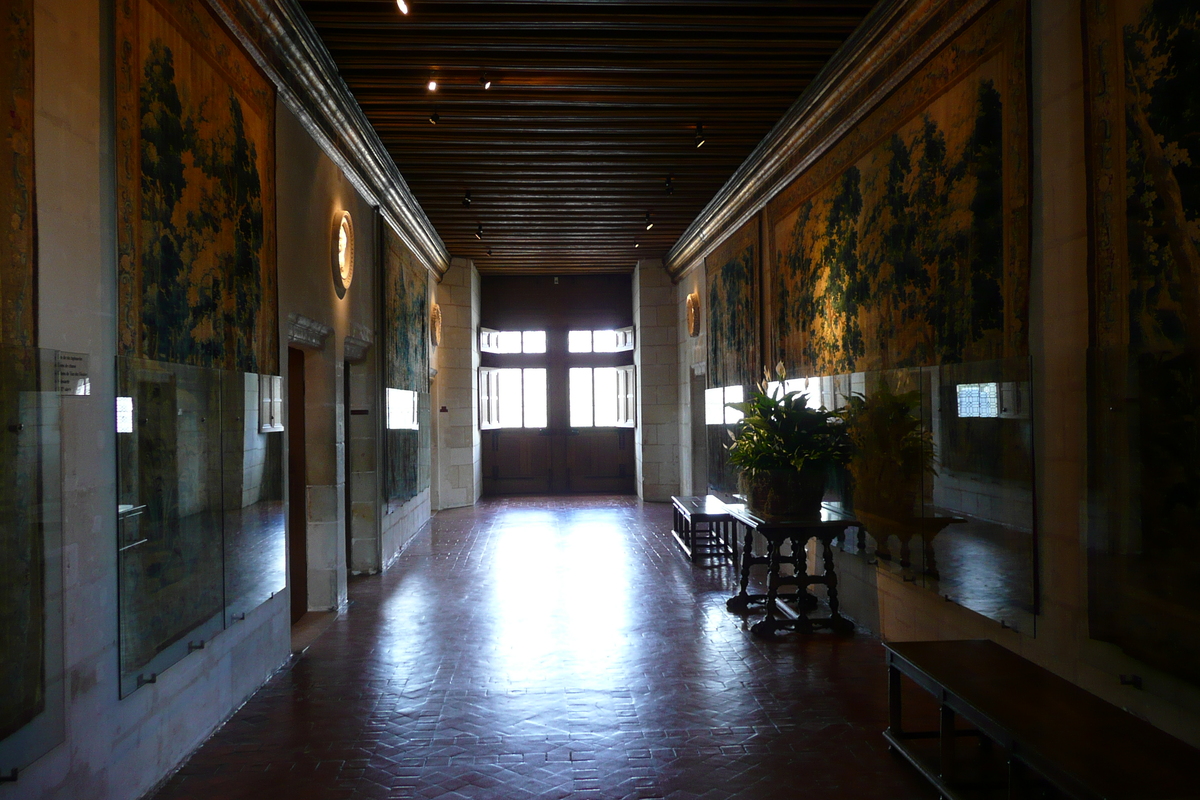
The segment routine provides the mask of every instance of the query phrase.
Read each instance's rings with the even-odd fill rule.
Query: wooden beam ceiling
[[[692,220],[791,105],[875,3],[871,0],[408,0],[412,13],[402,16],[393,0],[300,0],[346,82],[452,255],[472,258],[483,273],[628,272],[640,258],[662,258]],[[696,125],[703,125],[705,145],[696,148]],[[435,93],[426,88],[430,78],[439,84]],[[479,82],[485,76],[493,82],[488,91]],[[655,227],[646,231],[647,211]]]

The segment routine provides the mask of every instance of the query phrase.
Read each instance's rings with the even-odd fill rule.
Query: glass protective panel
[[[117,358],[117,395],[132,399],[133,432],[117,434],[118,468],[118,542],[120,686],[124,697],[223,628],[224,614],[222,459],[221,373],[215,370],[129,358]]]
[[[528,368],[523,370],[524,386],[524,428],[544,428],[547,424],[547,371],[543,368]]]
[[[1200,522],[1200,431],[1200,352],[1184,348],[1138,352],[1116,347],[1089,353],[1089,419],[1088,627],[1091,638],[1113,643],[1132,656],[1179,677],[1200,684],[1200,561],[1196,557],[1196,535]]]
[[[0,499],[0,682],[0,775],[23,769],[64,740],[64,704],[61,506],[60,427],[54,351],[0,345]]]
[[[568,352],[573,353],[588,353],[592,352],[592,331],[568,331]]]
[[[286,531],[283,502],[283,437],[281,432],[260,433],[257,417],[260,406],[259,388],[270,383],[260,381],[256,374],[227,372],[223,376],[222,416],[224,428],[223,434],[224,562],[226,608],[225,625],[231,624],[284,588],[286,583]]]
[[[569,374],[570,420],[571,427],[593,427],[593,384],[591,368],[570,368]]]
[[[1028,358],[819,377],[821,403],[844,412],[856,452],[842,480],[834,481],[833,492],[847,491],[846,499],[864,525],[864,535],[843,545],[878,561],[879,566],[1007,626],[1032,634],[1037,610],[1037,545],[1034,516],[1030,368]]]

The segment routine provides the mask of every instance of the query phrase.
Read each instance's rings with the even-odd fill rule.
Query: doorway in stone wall
[[[300,349],[288,347],[288,422],[287,426],[289,450],[288,464],[289,498],[288,531],[288,582],[290,589],[292,625],[298,622],[308,610],[307,561],[307,484],[305,427],[305,355]]]

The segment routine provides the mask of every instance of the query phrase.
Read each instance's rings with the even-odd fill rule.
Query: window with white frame
[[[387,388],[385,392],[386,412],[386,426],[388,430],[419,430],[419,396],[416,391]]]
[[[573,367],[569,369],[569,399],[571,427],[633,427],[635,423],[635,386],[634,367],[629,365],[617,367]]]
[[[719,425],[734,424],[741,421],[744,415],[741,411],[728,407],[728,403],[739,403],[744,401],[744,388],[740,385],[732,386],[711,388],[705,390],[705,415],[706,425]]]
[[[480,369],[480,429],[521,428],[545,428],[547,424],[547,370],[543,368],[497,368],[485,367]]]
[[[632,351],[634,344],[634,335],[632,327],[618,329],[604,330],[573,330],[568,332],[568,353],[610,353]]]
[[[546,334],[545,330],[537,331],[502,331],[485,328],[480,328],[480,352],[502,354],[541,354],[546,352]]]

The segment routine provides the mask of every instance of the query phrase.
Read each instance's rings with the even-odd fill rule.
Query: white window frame
[[[592,425],[578,425],[571,421],[571,428],[632,428],[636,427],[636,369],[634,365],[624,365],[615,367],[574,367],[570,369],[589,369],[592,373]],[[612,426],[600,426],[595,424],[596,388],[595,371],[599,369],[616,369],[617,385],[617,423]],[[568,383],[568,394],[571,388]]]
[[[529,370],[540,370],[549,373],[545,367],[479,367],[479,420],[480,430],[541,430],[548,427],[548,420],[543,426],[527,426],[524,393],[526,382],[524,373]],[[505,426],[500,423],[499,373],[505,369],[517,369],[523,373],[520,383],[522,394],[521,403],[522,426]]]
[[[623,328],[598,330],[573,330],[568,332],[568,338],[571,334],[586,333],[590,334],[590,347],[586,350],[568,350],[573,354],[598,352],[607,353],[627,352],[633,350],[635,341],[634,328],[631,326]],[[595,334],[600,333],[606,333],[610,331],[616,334],[616,346],[611,350],[595,350]]]

